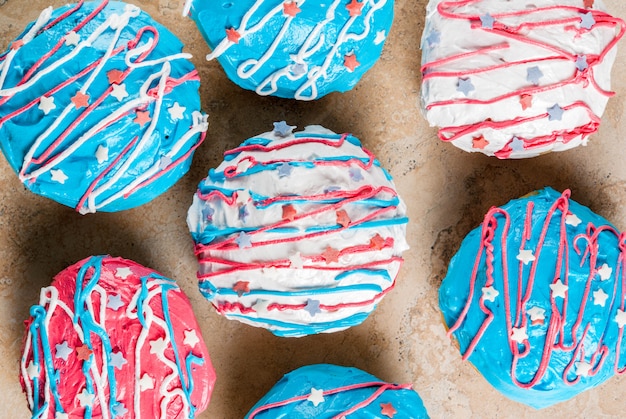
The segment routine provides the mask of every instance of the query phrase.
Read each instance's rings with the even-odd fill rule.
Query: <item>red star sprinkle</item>
[[[236,291],[240,298],[243,294],[250,292],[249,283],[248,281],[239,281],[234,284],[233,289],[235,291]]]
[[[285,16],[289,16],[294,17],[299,13],[301,12],[301,9],[296,5],[298,4],[294,1],[290,1],[292,2],[287,2],[283,3],[283,11]]]
[[[114,69],[107,72],[107,76],[109,84],[114,84],[114,83],[119,85],[122,83],[123,79],[123,72],[119,70],[115,69]]]
[[[490,143],[481,135],[480,137],[474,138],[473,137],[472,144],[473,148],[478,149],[483,149]]]
[[[349,226],[351,220],[349,216],[345,210],[340,210],[336,212],[337,219],[337,223],[343,226],[344,228]]]
[[[522,94],[520,98],[520,103],[521,105],[523,110],[525,110],[531,107],[532,105],[532,96],[528,94]]]
[[[85,345],[76,348],[77,355],[77,359],[85,361],[88,361],[90,357],[93,352]]]
[[[89,95],[83,94],[81,91],[77,92],[75,96],[70,99],[73,103],[76,109],[79,109],[83,107],[87,107],[89,104]]]
[[[325,260],[327,265],[328,264],[332,262],[338,262],[339,253],[340,253],[338,250],[328,246],[324,252],[323,251],[322,256]]]
[[[293,205],[291,204],[287,204],[289,205],[283,205],[282,208],[282,216],[283,220],[295,221],[294,220],[297,213],[297,212]]]
[[[20,39],[20,40],[13,41],[11,45],[11,49],[13,50],[17,50],[18,49],[24,45],[24,41]]]
[[[385,240],[377,233],[375,236],[370,239],[369,248],[377,250],[381,250],[384,246]]]
[[[354,71],[356,67],[360,66],[360,62],[358,61],[357,60],[356,55],[353,53],[344,56],[344,65],[348,70],[353,71]]]
[[[132,121],[138,124],[142,127],[147,123],[151,121],[150,113],[147,111],[138,111],[137,110],[135,119]]]
[[[594,0],[584,0],[584,7],[587,8],[592,8],[594,5]]]
[[[381,414],[382,414],[390,418],[393,418],[397,412],[395,408],[393,407],[392,403],[382,403],[380,404],[381,408]]]
[[[352,17],[361,15],[363,6],[364,4],[357,1],[358,0],[353,0],[347,5],[346,6],[346,10],[347,8],[351,17]]]
[[[238,33],[236,29],[232,28],[228,28],[230,29],[226,29],[226,32],[228,40],[234,43],[238,43],[241,37],[241,34]]]

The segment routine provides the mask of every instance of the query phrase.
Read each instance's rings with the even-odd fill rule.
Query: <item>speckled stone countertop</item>
[[[0,158],[0,377],[0,416],[16,418],[30,417],[18,379],[23,327],[30,306],[38,301],[40,287],[47,286],[57,272],[87,256],[106,253],[131,259],[177,280],[191,299],[218,376],[211,404],[201,418],[240,418],[282,375],[302,365],[325,362],[357,367],[390,382],[412,382],[433,418],[504,417],[531,418],[580,417],[606,418],[623,417],[626,377],[617,377],[556,407],[537,411],[506,399],[496,391],[466,362],[462,361],[456,348],[446,339],[436,295],[448,263],[464,236],[481,222],[486,210],[544,186],[572,190],[572,198],[612,221],[619,229],[626,229],[626,166],[624,162],[626,82],[626,44],[622,41],[613,73],[613,88],[617,93],[610,101],[601,126],[586,147],[521,161],[502,161],[477,154],[469,154],[439,140],[420,114],[418,103],[421,78],[419,45],[427,0],[396,0],[396,20],[380,61],[351,93],[330,95],[312,104],[257,96],[232,84],[216,62],[204,62],[208,49],[192,21],[181,16],[182,0],[131,0],[182,38],[200,73],[203,108],[211,117],[208,138],[198,150],[190,171],[175,187],[148,205],[116,214],[99,213],[85,216],[26,191],[4,158]],[[279,338],[264,330],[220,318],[198,292],[195,273],[197,266],[185,217],[198,181],[222,161],[222,153],[254,135],[271,130],[273,121],[286,120],[292,125],[320,124],[337,132],[352,132],[373,152],[391,173],[409,209],[408,239],[410,246],[395,288],[363,325],[342,332],[296,339]],[[62,6],[66,0],[0,0],[0,48],[5,48],[47,5]],[[612,14],[626,18],[626,3],[621,0],[604,0]]]

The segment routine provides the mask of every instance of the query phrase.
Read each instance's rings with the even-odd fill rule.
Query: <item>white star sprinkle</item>
[[[201,341],[200,340],[197,336],[196,331],[192,329],[193,330],[185,330],[184,333],[184,343],[192,348],[196,346],[196,344]]]
[[[174,105],[167,109],[173,121],[174,120],[182,120],[184,117],[184,113],[186,109],[186,107],[182,107],[178,102],[175,102]]]
[[[84,388],[82,392],[77,395],[76,397],[79,401],[81,406],[84,407],[91,407],[93,403],[95,396],[95,395],[88,392],[87,388]]]
[[[244,189],[245,190],[238,190],[236,193],[237,197],[236,198],[236,203],[240,205],[244,205],[248,202],[249,202],[251,198],[250,194],[248,190]]]
[[[160,338],[153,341],[150,341],[150,354],[152,354],[163,355],[168,346],[164,338]]]
[[[513,327],[511,333],[511,340],[512,340],[520,344],[524,342],[524,341],[528,339],[528,336],[526,331],[526,327],[521,327],[519,328]]]
[[[52,181],[55,181],[61,184],[65,184],[65,182],[68,178],[68,176],[60,169],[51,169],[50,172]]]
[[[112,87],[112,92],[109,94],[120,102],[125,98],[129,96],[129,94],[127,93],[125,84],[123,84],[119,85],[114,83],[110,86]]]
[[[548,285],[552,291],[552,297],[555,298],[559,297],[564,298],[565,298],[567,290],[568,290],[568,286],[566,285],[559,279],[556,283]]]
[[[126,360],[121,352],[117,352],[115,353],[111,353],[111,359],[110,364],[114,367],[121,370],[123,367],[127,362],[127,360]]]
[[[132,275],[132,270],[128,267],[122,267],[116,269],[115,276],[122,279],[126,279],[128,276]]]
[[[386,40],[386,35],[385,30],[381,30],[376,33],[376,38],[375,36],[374,43],[375,45],[379,45]]]
[[[39,376],[39,366],[34,364],[35,363],[31,360],[27,368],[26,369],[28,376],[31,380]]]
[[[524,249],[525,250],[520,250],[520,251],[516,258],[522,262],[526,265],[536,259],[534,255],[533,254],[532,250]]]
[[[597,271],[600,276],[601,281],[609,280],[611,278],[612,272],[612,268],[607,265],[609,264],[604,263]]]
[[[589,372],[590,372],[592,368],[592,364],[582,361],[578,362],[575,362],[575,374],[579,376],[583,376],[585,377],[589,376]]]
[[[483,299],[486,301],[494,302],[496,297],[500,294],[499,293],[493,286],[488,286],[490,287],[483,287],[482,289]]]
[[[55,353],[56,358],[62,359],[66,362],[69,356],[73,351],[69,346],[66,340],[64,342],[60,344],[56,344],[55,347],[56,352]]]
[[[269,301],[265,300],[257,300],[253,307],[252,307],[258,315],[263,315],[268,313],[268,307],[270,303]]]
[[[49,97],[43,96],[40,98],[40,102],[38,108],[38,109],[42,110],[45,115],[48,115],[50,111],[56,108],[56,106],[54,102],[54,98],[51,96]]]
[[[594,304],[594,305],[598,305],[602,307],[604,307],[607,299],[608,299],[609,295],[601,289],[599,289],[593,292]]]
[[[99,145],[96,151],[96,158],[98,162],[98,164],[101,164],[107,161],[109,157],[108,156],[108,151],[109,151],[107,147],[102,145]]]
[[[65,41],[65,45],[68,46],[77,46],[80,41],[80,35],[78,35],[75,31],[71,31],[64,37]]]
[[[140,391],[144,391],[154,389],[154,381],[152,377],[151,377],[146,373],[144,373],[139,382],[140,390]]]
[[[530,309],[527,312],[530,317],[531,323],[539,322],[543,323],[543,321],[545,318],[545,309],[540,308],[540,307],[535,306]]]
[[[291,255],[289,259],[290,261],[290,267],[296,269],[302,269],[304,261],[303,260],[300,252],[296,252],[295,254]]]
[[[621,309],[618,309],[615,318],[615,320],[618,324],[618,328],[623,328],[626,323],[626,311],[622,311]]]
[[[315,407],[316,407],[321,403],[325,401],[324,397],[323,396],[323,390],[319,390],[314,388],[312,388],[309,397],[306,399],[311,402],[312,402]]]
[[[577,227],[582,221],[579,217],[572,213],[569,213],[565,218],[565,223],[574,227]]]
[[[124,305],[121,298],[121,294],[116,294],[114,295],[109,295],[107,301],[107,308],[109,308],[115,311],[116,311],[121,307]]]

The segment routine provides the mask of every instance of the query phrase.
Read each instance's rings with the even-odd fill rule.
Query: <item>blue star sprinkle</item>
[[[527,69],[527,81],[535,85],[539,85],[539,79],[544,76],[544,75],[539,68],[539,67],[535,66]]]
[[[428,46],[432,47],[433,46],[440,43],[440,32],[436,30],[432,30],[426,38],[426,40],[428,44]]]
[[[203,219],[209,221],[209,222],[212,221],[215,210],[212,208],[208,206],[207,206],[202,209],[202,215]]]
[[[583,28],[588,30],[592,28],[595,24],[596,22],[591,11],[587,13],[580,13],[581,22],[580,25]]]
[[[469,78],[459,78],[457,86],[457,91],[462,92],[466,97],[471,91],[475,90],[475,88]]]
[[[493,29],[493,27],[495,20],[488,12],[487,14],[480,16],[481,24],[482,28],[491,29]]]
[[[122,402],[117,402],[113,408],[113,412],[115,415],[115,417],[121,417],[125,416],[128,412],[127,408],[126,408]]]
[[[292,135],[293,131],[296,127],[297,126],[291,126],[286,123],[286,121],[281,121],[279,122],[275,122],[273,123],[274,127],[274,134],[280,137],[284,138],[289,136]]]
[[[293,169],[293,168],[289,163],[285,162],[282,162],[278,167],[278,175],[280,178],[290,176]]]
[[[510,145],[512,151],[519,152],[524,150],[524,141],[520,139],[517,137],[513,137],[511,142]]]
[[[320,308],[320,301],[316,300],[308,299],[304,308],[305,312],[306,311],[313,317],[317,314],[322,312]]]
[[[252,243],[249,235],[244,232],[241,232],[237,237],[235,240],[236,243],[240,249],[243,248],[250,248],[252,247]]]
[[[300,63],[296,63],[291,66],[291,70],[292,74],[296,76],[300,76],[307,73],[306,67],[304,64]]]
[[[246,220],[246,219],[249,215],[249,213],[247,209],[247,206],[244,205],[239,208],[239,214],[238,214],[240,221],[241,219],[244,223]]]
[[[578,56],[576,59],[576,60],[575,64],[578,70],[582,72],[588,68],[587,58],[584,54],[583,56]]]
[[[122,356],[124,355],[120,352],[115,352],[117,353],[111,353],[111,358],[110,365],[114,366],[116,368],[121,370],[123,366],[123,365],[127,363],[127,360]]]
[[[354,181],[360,181],[364,179],[362,175],[360,170],[357,168],[352,167],[352,168],[349,169],[349,174],[350,178]]]
[[[555,104],[547,110],[548,113],[548,117],[549,121],[558,120],[562,120],[562,116],[564,112],[563,108],[562,108],[557,104]]]

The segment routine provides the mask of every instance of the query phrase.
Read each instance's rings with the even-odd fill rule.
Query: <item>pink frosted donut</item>
[[[173,281],[132,261],[106,256],[94,256],[81,261],[59,273],[50,286],[42,289],[39,304],[32,307],[26,329],[21,367],[21,380],[33,417],[63,419],[78,417],[91,418],[193,418],[207,407],[215,380],[215,374],[188,298]]]

